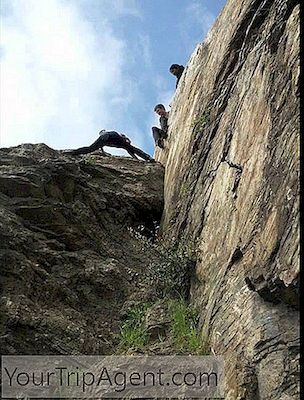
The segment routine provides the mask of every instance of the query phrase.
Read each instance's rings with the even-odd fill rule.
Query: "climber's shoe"
[[[162,138],[161,138],[157,140],[157,146],[161,148],[162,149],[164,149],[164,142]]]

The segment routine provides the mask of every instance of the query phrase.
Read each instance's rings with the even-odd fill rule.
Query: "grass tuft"
[[[135,351],[142,351],[146,345],[148,341],[148,335],[144,325],[144,320],[148,304],[143,304],[130,309],[125,322],[122,326],[120,332],[120,342],[118,348],[118,352],[121,353],[132,350]]]
[[[170,342],[171,346],[175,353],[180,354],[184,354],[203,355],[210,354],[210,349],[206,339],[205,341],[198,329],[198,320],[199,322],[198,312],[182,298],[178,299],[167,299],[168,309],[168,316],[171,321],[167,338]],[[118,353],[124,353],[132,351],[144,351],[148,349],[149,339],[149,335],[144,324],[146,313],[149,306],[148,303],[135,307],[129,311],[127,318],[121,329],[120,336],[120,342],[118,348]],[[163,338],[158,338],[160,343]]]
[[[202,337],[200,332],[197,327],[199,319],[198,313],[191,305],[187,304],[185,300],[181,299],[177,300],[170,300],[169,305],[169,311],[172,319],[171,332],[173,347],[178,353],[186,353],[199,355],[208,354],[210,353],[209,347],[206,341]]]

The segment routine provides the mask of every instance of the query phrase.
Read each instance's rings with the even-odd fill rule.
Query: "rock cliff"
[[[151,164],[122,157],[106,157],[96,154],[76,158],[66,156],[44,145],[25,144],[14,148],[0,149],[0,232],[1,324],[0,345],[3,354],[109,354],[114,352],[123,312],[123,306],[132,301],[144,301],[149,292],[140,281],[148,263],[160,257],[151,249],[147,252],[130,232],[140,226],[142,232],[148,234],[155,229],[155,224],[159,222],[163,207],[163,168],[157,164]]]
[[[196,279],[192,287],[192,301],[200,308],[202,329],[210,338],[213,352],[226,355],[227,398],[250,399],[281,399],[298,398],[298,365],[299,335],[298,310],[299,240],[298,216],[299,138],[299,2],[291,0],[229,0],[206,40],[197,46],[185,70],[172,103],[169,121],[170,128],[165,150],[156,152],[156,158],[166,166],[165,181],[165,206],[162,224],[162,234],[173,243],[188,242],[197,247]]]

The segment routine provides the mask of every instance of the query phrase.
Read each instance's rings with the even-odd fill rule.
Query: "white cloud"
[[[197,31],[197,41],[201,42],[207,34],[212,26],[216,17],[202,2],[194,1],[185,7],[184,11],[183,20],[180,25],[181,34],[184,41],[187,45],[191,43],[193,44],[193,38],[195,35],[195,31]]]
[[[121,14],[130,15],[136,17],[142,18],[142,14],[139,8],[136,0],[118,0],[112,1],[114,0],[109,0],[109,2],[116,12],[117,13]]]
[[[195,19],[198,24],[202,27],[203,33],[205,35],[206,35],[212,26],[214,22],[215,18],[215,15],[211,12],[209,11],[207,7],[198,2],[195,2],[188,6],[187,10],[187,14],[191,17]]]
[[[105,11],[98,22],[103,29],[97,34],[90,22],[83,18],[80,9],[80,2],[64,0],[10,0],[10,8],[2,18],[1,99],[1,129],[0,146],[11,146],[26,142],[44,142],[55,148],[74,147],[86,144],[95,139],[98,130],[102,128],[115,129],[115,116],[111,107],[126,107],[132,100],[132,86],[137,84],[127,80],[123,73],[127,50],[125,43],[114,34]],[[118,13],[125,13],[140,17],[140,13],[136,10],[135,3],[122,0],[114,2]]]
[[[140,49],[141,49],[142,59],[145,64],[146,67],[152,68],[152,63],[151,44],[150,39],[148,35],[144,34],[140,34],[138,37],[138,41]]]

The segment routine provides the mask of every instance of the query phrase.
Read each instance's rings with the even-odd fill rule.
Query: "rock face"
[[[116,335],[120,327],[122,306],[128,302],[144,300],[145,291],[141,290],[140,275],[150,261],[157,257],[151,248],[148,254],[129,231],[140,225],[143,231],[151,231],[160,219],[163,207],[163,168],[158,164],[152,164],[121,157],[103,157],[97,154],[81,157],[68,157],[43,145],[33,145],[29,144],[7,149],[0,149],[0,232],[1,324],[0,345],[3,354],[107,354],[115,352]]]
[[[298,363],[299,337],[298,309],[299,240],[298,217],[299,129],[299,2],[290,0],[229,0],[206,40],[196,48],[181,79],[173,102],[169,121],[170,129],[165,151],[157,151],[156,158],[166,165],[165,184],[165,208],[161,232],[172,242],[188,241],[197,245],[198,255],[196,271],[196,282],[192,287],[192,301],[200,307],[203,332],[209,335],[214,353],[226,355],[227,399],[289,399],[298,397]]]

